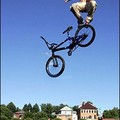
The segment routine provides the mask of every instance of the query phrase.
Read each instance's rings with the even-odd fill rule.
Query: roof
[[[97,109],[97,107],[93,106],[94,105],[89,102],[86,103],[82,104],[83,105],[79,108],[82,109]]]
[[[26,112],[22,111],[17,111],[19,112],[15,112],[15,114],[24,114]]]
[[[59,110],[64,111],[72,111],[72,109],[70,107],[66,106],[61,109]]]

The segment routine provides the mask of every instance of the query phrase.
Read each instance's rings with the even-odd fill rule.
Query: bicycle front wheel
[[[75,36],[78,42],[78,45],[81,47],[87,47],[88,46],[94,41],[96,33],[95,34],[95,29],[90,25],[83,25],[76,31]]]
[[[65,68],[65,61],[64,60],[61,56],[55,55],[51,57],[50,57],[47,62],[46,65],[46,70],[47,74],[51,77],[56,77],[60,76],[63,72]]]

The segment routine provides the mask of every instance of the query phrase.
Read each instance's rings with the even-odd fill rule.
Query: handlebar
[[[48,43],[44,37],[40,36],[41,38],[42,39],[43,39],[49,49],[51,49],[56,45],[58,44],[55,43],[51,43],[50,45],[49,41]]]

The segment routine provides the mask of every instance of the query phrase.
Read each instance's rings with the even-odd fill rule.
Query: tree
[[[47,113],[42,111],[43,112],[38,113],[40,114],[40,118],[46,118],[47,119],[48,118]]]
[[[28,107],[29,112],[32,112],[32,106],[29,102]]]
[[[79,112],[78,111],[78,105],[73,107],[73,111]]]
[[[43,118],[38,119],[41,120],[47,120],[49,119]]]
[[[32,111],[34,113],[40,112],[39,111],[39,107],[37,103],[33,106]]]
[[[44,112],[36,112],[38,113],[33,113],[33,120],[40,120],[38,119],[43,118],[48,119],[47,114]]]
[[[1,107],[0,112],[2,117],[1,120],[4,119],[2,120],[7,120],[8,118],[8,120],[12,118],[13,117],[13,113],[7,108],[8,107],[4,105],[0,105],[0,109]]]
[[[27,112],[29,111],[28,105],[26,103],[23,108],[24,111]]]
[[[103,115],[104,118],[119,118],[119,109],[114,107],[113,109],[108,110],[104,110]]]
[[[23,110],[26,112],[32,112],[32,106],[29,102],[28,106],[27,104],[24,105]]]
[[[48,117],[51,118],[51,115],[53,111],[53,106],[49,103],[45,104],[42,104],[41,106],[41,110],[44,112],[46,112]]]
[[[39,120],[40,116],[40,114],[38,113],[33,113],[33,120]]]
[[[30,112],[25,112],[24,117],[24,119],[29,118],[33,118],[33,114]]]
[[[16,106],[12,103],[14,102],[10,102],[7,106],[8,109],[14,113],[16,112]]]
[[[65,105],[61,103],[59,106],[60,108],[61,109],[66,106],[67,106],[69,105]]]
[[[20,120],[17,118],[13,118],[10,120]]]
[[[9,120],[6,116],[2,115],[0,116],[0,120]]]
[[[27,119],[23,119],[26,120],[34,120],[31,118],[25,118]]]
[[[60,107],[58,106],[53,106],[53,112],[57,113],[55,114],[59,113],[60,109]]]

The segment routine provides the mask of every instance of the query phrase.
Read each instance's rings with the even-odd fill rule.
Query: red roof
[[[96,107],[91,104],[91,103],[88,102],[83,104],[82,105],[80,108],[81,109],[98,109]]]

